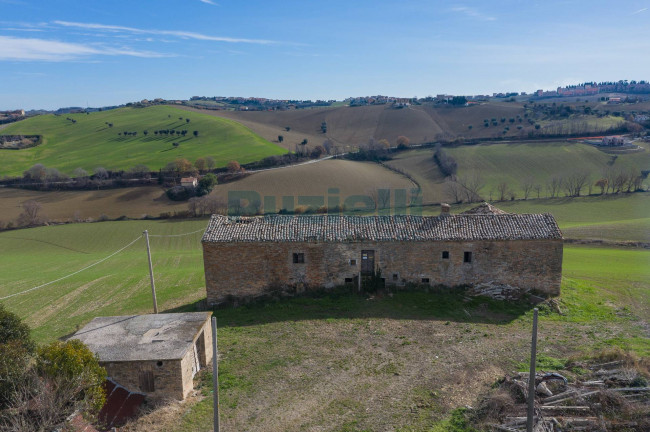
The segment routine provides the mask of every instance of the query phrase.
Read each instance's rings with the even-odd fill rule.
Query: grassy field
[[[519,213],[551,213],[556,218],[565,238],[580,239],[604,240],[614,242],[636,241],[641,242],[650,242],[650,194],[646,193],[628,194],[567,198],[523,200],[499,202],[493,204],[506,212]],[[430,206],[423,209],[423,214],[437,215],[440,211],[438,206]],[[460,212],[475,206],[476,204],[453,205],[453,211]]]
[[[179,234],[200,230],[206,226],[207,220],[183,221],[154,221],[107,222],[46,227],[0,233],[1,252],[0,275],[0,298],[59,278],[96,262],[141,236],[145,228],[153,235]],[[65,335],[96,316],[132,313],[147,313],[152,310],[145,243],[141,238],[133,245],[109,260],[72,277],[30,293],[3,301],[8,307],[21,315],[34,330],[34,337],[41,342]],[[151,243],[159,306],[160,310],[168,310],[205,297],[200,242],[202,231],[188,236],[165,238],[151,237]]]
[[[192,113],[168,106],[154,106],[146,108],[124,108],[87,114],[49,115],[38,116],[15,123],[3,129],[2,134],[38,134],[44,137],[44,143],[34,148],[19,150],[3,150],[0,175],[21,175],[24,170],[38,162],[70,174],[78,167],[91,171],[99,165],[109,169],[127,169],[137,164],[144,164],[154,171],[177,158],[186,158],[192,161],[199,157],[212,156],[219,166],[225,166],[230,159],[244,163],[259,160],[265,157],[285,153],[282,148],[265,140],[237,122],[198,113]],[[187,136],[174,135],[175,137],[155,135],[153,131],[162,129],[187,130]],[[136,136],[117,136],[125,131],[138,132]],[[200,133],[196,138],[192,133],[196,130]],[[75,119],[75,124],[66,118]],[[112,123],[114,127],[109,127],[106,123]],[[145,130],[149,132],[147,136],[143,135]],[[173,146],[174,142],[179,143],[178,147]]]
[[[575,143],[560,142],[556,143],[532,143],[486,144],[445,148],[446,153],[456,159],[458,166],[458,177],[468,177],[478,173],[485,185],[481,190],[481,195],[485,200],[493,201],[499,198],[497,186],[504,181],[519,199],[523,197],[522,183],[527,180],[542,187],[540,197],[547,197],[545,187],[548,180],[555,176],[565,176],[577,170],[589,172],[593,194],[600,190],[593,185],[606,169],[621,170],[633,169],[637,173],[650,168],[650,153],[647,142],[641,145],[647,148],[644,152],[614,156],[603,152],[590,145]],[[388,164],[409,173],[421,184],[423,191],[423,202],[437,202],[453,200],[443,184],[444,179],[433,159],[433,149],[423,149],[398,153]],[[536,192],[532,191],[530,197],[537,197]],[[581,193],[588,194],[588,186]]]
[[[496,302],[483,299],[465,300],[462,295],[451,293],[402,292],[391,296],[367,297],[343,293],[320,298],[302,298],[216,311],[219,323],[221,401],[223,427],[232,430],[294,431],[305,430],[349,431],[375,430],[389,425],[400,431],[429,431],[456,406],[475,403],[475,397],[497,378],[526,360],[531,313],[529,305]],[[645,356],[649,355],[648,322],[650,315],[650,250],[566,246],[560,314],[544,307],[541,312],[539,351],[547,357],[565,358],[573,354],[613,347],[628,349]],[[27,321],[39,343],[69,334],[95,316],[151,312],[145,245],[142,240],[102,263],[65,280],[2,302]],[[155,221],[110,222],[56,226],[0,233],[0,297],[22,291],[90,265],[139,237],[145,228],[155,235],[181,234],[204,228],[206,220],[177,222]],[[162,311],[195,310],[195,303],[205,297],[199,232],[183,237],[151,237],[159,306]],[[200,393],[188,403],[160,410],[142,418],[131,430],[145,431],[210,431],[211,414],[209,376]]]

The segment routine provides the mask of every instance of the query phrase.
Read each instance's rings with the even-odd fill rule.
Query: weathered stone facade
[[[146,394],[149,398],[160,399],[170,398],[182,400],[186,398],[192,390],[194,373],[210,364],[212,360],[212,336],[209,313],[190,313],[188,314],[166,314],[126,317],[107,317],[97,318],[73,336],[87,344],[92,351],[98,354],[101,366],[105,368],[110,379],[129,390]],[[136,324],[129,325],[131,319],[139,320]]]
[[[203,239],[204,263],[208,304],[218,304],[228,300],[253,298],[273,289],[301,290],[320,287],[329,288],[349,283],[358,284],[364,260],[373,260],[372,269],[380,268],[386,285],[424,284],[450,286],[488,284],[515,287],[522,291],[533,291],[547,295],[558,295],[560,290],[563,248],[563,240],[552,216],[528,218],[509,217],[527,215],[509,215],[485,204],[465,216],[461,215],[396,221],[405,226],[411,223],[416,226],[395,230],[388,219],[370,221],[373,225],[368,228],[366,220],[354,227],[357,231],[348,240],[338,227],[347,222],[339,220],[311,223],[300,222],[292,233],[285,220],[282,228],[292,239],[274,241],[267,225],[278,221],[259,222],[253,218],[242,219],[249,226],[259,223],[259,229],[237,227],[232,241],[227,241],[229,220],[214,218]],[[484,224],[497,227],[487,234],[473,235],[475,225]],[[460,226],[469,233],[456,240],[453,233],[446,232],[448,226]],[[338,231],[330,233],[328,224],[335,223]],[[404,235],[406,229],[414,231]],[[308,233],[298,232],[298,227]],[[328,241],[327,237],[338,237]]]

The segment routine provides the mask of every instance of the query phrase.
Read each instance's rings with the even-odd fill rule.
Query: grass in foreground
[[[20,150],[0,150],[4,162],[0,170],[0,175],[22,175],[23,171],[37,163],[56,168],[70,175],[79,166],[90,172],[98,166],[114,170],[126,170],[138,164],[144,164],[155,171],[177,158],[186,158],[193,162],[199,157],[212,156],[218,166],[224,166],[231,160],[247,163],[287,152],[280,147],[265,140],[237,122],[199,113],[192,113],[169,106],[154,106],[146,108],[124,108],[87,114],[43,115],[21,121],[4,128],[1,133],[6,135],[19,134],[40,135],[44,137],[43,144],[32,148]],[[187,136],[154,135],[154,130],[188,130]],[[136,136],[117,136],[125,131],[138,132]],[[200,133],[196,138],[192,133],[196,130]],[[67,118],[75,119],[76,123],[71,123]],[[143,130],[148,130],[148,136],[144,135]],[[106,123],[112,123],[114,127],[109,127]],[[173,146],[174,142],[179,143],[178,147]]]
[[[369,298],[350,293],[314,298],[301,298],[215,311],[219,321],[221,395],[224,427],[233,430],[300,431],[319,427],[334,431],[371,431],[389,424],[402,431],[428,431],[441,426],[454,407],[474,403],[476,395],[497,378],[527,360],[531,314],[530,306],[477,299],[467,300],[455,293],[400,292],[390,296]],[[565,246],[563,291],[558,303],[560,314],[551,307],[541,309],[539,355],[552,360],[614,346],[650,357],[647,328],[650,315],[650,250]],[[122,253],[74,277],[2,302],[34,328],[34,337],[42,343],[70,333],[96,316],[151,312],[151,303],[145,247],[141,239]],[[205,228],[206,221],[137,221],[55,226],[0,233],[0,297],[52,280],[96,262],[139,236],[145,228],[155,235],[181,234]],[[205,296],[199,232],[185,237],[151,238],[160,310],[194,310],[194,303]],[[187,407],[169,423],[159,422],[136,430],[209,430],[212,416],[209,398]],[[209,382],[201,392],[209,396]]]

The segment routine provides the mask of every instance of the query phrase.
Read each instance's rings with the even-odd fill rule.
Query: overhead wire
[[[74,272],[62,277],[29,289],[3,297],[0,297],[0,300],[4,300],[36,290],[68,278],[82,272],[103,262],[107,260],[121,252],[129,247],[142,238],[143,237],[139,236],[128,244],[115,252],[104,258],[92,264]],[[186,236],[194,234],[201,232],[205,230],[205,228],[201,228],[201,229],[191,232],[181,234],[167,235],[149,235],[149,237],[179,237]]]
[[[187,233],[171,235],[157,235],[149,234],[149,237],[180,237],[198,233],[199,232],[205,231],[205,228],[204,228],[199,229],[199,230]]]
[[[120,249],[114,252],[108,256],[92,264],[74,272],[67,275],[51,281],[29,289],[3,297],[0,297],[0,300],[4,300],[9,298],[27,293],[44,287],[54,283],[68,278],[82,272],[103,262],[116,255],[129,247],[142,238],[143,237],[139,236],[128,244]]]

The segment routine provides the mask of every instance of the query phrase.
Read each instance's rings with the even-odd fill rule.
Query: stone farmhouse
[[[379,270],[386,285],[403,286],[407,284],[457,286],[487,284],[521,292],[532,291],[545,296],[558,295],[560,291],[563,249],[562,234],[552,214],[509,214],[485,203],[464,213],[452,215],[445,203],[439,216],[363,216],[321,215],[241,217],[213,215],[202,239],[208,305],[214,305],[231,301],[244,301],[275,291],[299,292],[311,288],[328,288],[349,284],[363,288],[363,283]]]
[[[212,337],[210,321],[211,312],[195,312],[122,316],[97,317],[70,338],[82,340],[99,358],[100,365],[106,369],[109,380],[131,391],[142,393],[153,399],[172,398],[182,400],[186,398],[193,388],[193,376],[212,361]]]

